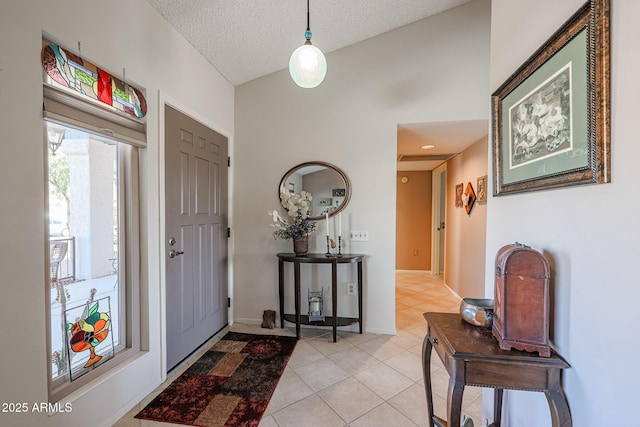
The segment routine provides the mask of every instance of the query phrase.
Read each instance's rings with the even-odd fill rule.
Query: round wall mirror
[[[351,189],[349,180],[345,173],[337,167],[326,162],[315,161],[298,164],[285,173],[280,183],[278,197],[283,193],[288,193],[292,194],[304,191],[311,193],[312,197],[312,212],[308,219],[315,220],[321,220],[328,212],[330,216],[344,209],[350,199]]]

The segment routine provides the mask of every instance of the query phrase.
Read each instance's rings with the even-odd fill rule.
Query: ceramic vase
[[[293,238],[293,249],[296,256],[305,256],[308,252],[308,235]]]

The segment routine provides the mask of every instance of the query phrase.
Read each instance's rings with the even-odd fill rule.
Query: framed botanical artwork
[[[487,175],[480,177],[477,178],[477,201],[479,204],[486,203],[486,191]]]
[[[492,95],[492,112],[494,195],[499,195],[589,183],[605,183],[610,181],[610,78],[609,37],[609,0],[590,0],[581,8],[553,35],[504,83]]]
[[[463,183],[462,183],[455,185],[455,207],[463,207],[462,194],[463,196]]]

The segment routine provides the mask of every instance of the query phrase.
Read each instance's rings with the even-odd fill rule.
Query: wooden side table
[[[363,312],[363,293],[362,262],[365,255],[353,254],[345,254],[341,257],[327,257],[323,254],[310,253],[305,256],[297,256],[293,253],[277,253],[278,258],[280,321],[283,329],[285,320],[296,324],[296,338],[300,338],[300,324],[306,324],[332,326],[334,343],[337,339],[337,326],[344,326],[359,323],[359,333],[362,334],[363,330],[362,316]],[[332,316],[325,316],[325,321],[309,321],[309,317],[300,313],[300,267],[301,263],[320,264],[331,264],[332,274],[331,292],[332,302]],[[337,317],[337,264],[357,263],[358,295],[358,318]],[[294,303],[295,315],[284,313],[284,262],[293,262],[294,270]]]
[[[568,404],[561,385],[561,370],[571,367],[561,356],[554,352],[548,357],[542,357],[534,353],[501,350],[490,330],[476,327],[464,322],[458,313],[424,313],[428,326],[428,330],[423,343],[423,371],[430,427],[460,426],[463,393],[465,385],[470,385],[494,388],[495,397],[494,408],[494,421],[489,427],[500,427],[501,423],[503,389],[512,389],[544,392],[550,408],[553,427],[572,427],[572,420]],[[432,348],[435,350],[450,375],[447,397],[447,422],[434,415],[433,406],[430,365]]]

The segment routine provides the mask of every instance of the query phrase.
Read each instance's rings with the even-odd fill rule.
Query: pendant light
[[[303,88],[315,88],[324,80],[327,69],[327,65],[325,57],[321,50],[311,44],[312,33],[309,24],[309,0],[307,0],[307,28],[305,34],[306,42],[292,53],[289,63],[289,72],[294,82],[299,86]]]

